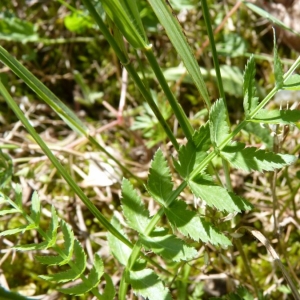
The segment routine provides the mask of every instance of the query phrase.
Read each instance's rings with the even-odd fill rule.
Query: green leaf
[[[60,256],[56,255],[55,256],[49,255],[42,255],[44,256],[35,255],[35,259],[42,264],[49,265],[61,265],[65,264],[61,262],[64,262],[64,258]]]
[[[1,236],[13,235],[20,232],[24,233],[26,231],[30,230],[37,229],[36,225],[34,224],[28,224],[30,225],[21,226],[17,228],[6,230],[0,233],[0,237]]]
[[[61,272],[49,275],[40,275],[41,278],[48,281],[54,281],[59,283],[66,282],[79,278],[81,274],[85,271],[86,265],[86,256],[83,249],[78,240],[75,239],[74,244],[74,260],[72,261],[71,268],[66,271]]]
[[[137,1],[135,0],[119,0],[122,6],[128,15],[130,19],[134,22],[134,26],[135,25],[137,30],[146,42],[147,38],[144,29],[140,14],[139,9],[138,11]]]
[[[11,209],[4,209],[6,210],[2,209],[0,212],[0,216],[4,216],[10,214],[15,214],[20,212],[19,210],[14,208],[9,208]],[[1,236],[1,232],[0,234]]]
[[[104,270],[103,263],[100,257],[96,254],[94,259],[93,266],[86,280],[76,285],[69,288],[62,288],[56,289],[60,292],[71,295],[81,295],[87,293],[98,286],[101,278],[104,273]]]
[[[141,233],[143,233],[147,227],[150,221],[149,212],[145,208],[140,197],[138,195],[131,184],[127,179],[123,179],[122,186],[122,196],[121,200],[124,214],[127,220],[128,225],[132,228],[136,230]]]
[[[270,111],[265,109],[261,109],[255,116],[256,117],[248,121],[255,122],[256,122],[268,124],[292,124],[300,121],[300,112],[297,110],[272,110]]]
[[[204,100],[208,108],[211,108],[210,100],[206,86],[198,64],[195,58],[178,21],[174,15],[172,9],[167,1],[157,0],[148,0],[163,27],[165,28],[166,32],[177,52],[181,57],[185,66],[192,78],[197,88]]]
[[[269,20],[276,25],[277,25],[282,28],[291,32],[292,32],[298,36],[299,36],[299,32],[296,31],[292,29],[284,23],[275,17],[271,14],[259,7],[249,1],[243,1],[243,3],[253,11],[265,19],[267,19]]]
[[[278,51],[276,43],[275,29],[273,27],[274,48],[274,71],[276,86],[279,90],[280,89],[283,87],[283,80],[284,82],[283,75],[283,70],[281,61],[278,54]]]
[[[242,89],[243,81],[243,75],[240,68],[236,66],[224,65],[220,65],[220,69],[222,81],[224,86],[224,92],[228,94],[234,96],[238,98],[243,96],[243,87]],[[213,68],[212,70],[210,70],[208,74],[208,78],[214,79],[215,81],[217,80],[217,76],[216,72]],[[203,76],[205,76],[205,72],[202,72]]]
[[[189,181],[188,183],[194,195],[198,197],[204,201],[210,206],[222,211],[233,212],[239,212],[242,210],[250,210],[253,206],[245,200],[238,196],[217,185],[210,181],[200,177],[193,181]]]
[[[47,238],[48,243],[47,248],[53,247],[56,243],[57,239],[57,230],[59,225],[58,222],[58,217],[55,209],[54,206],[52,206],[51,211],[51,222],[49,228],[46,232]]]
[[[171,300],[172,296],[168,290],[163,284],[155,273],[150,269],[145,269],[141,271],[130,271],[127,280],[132,287],[136,295],[139,295],[146,299],[151,300]]]
[[[246,288],[242,286],[239,286],[237,289],[236,293],[242,298],[240,299],[247,300],[254,300],[254,298]]]
[[[214,104],[211,109],[209,119],[210,133],[210,137],[214,147],[218,147],[229,135],[229,128],[227,122],[227,111],[223,99],[218,99]]]
[[[104,0],[100,3],[102,3],[104,9],[111,19],[117,26],[127,40],[134,48],[139,49],[143,49],[147,48],[147,42],[145,38],[145,34],[143,37],[141,30],[141,27],[139,27],[139,22],[131,19],[132,15],[127,11],[126,7],[122,6],[119,0]]]
[[[166,204],[166,201],[172,192],[173,184],[171,174],[167,162],[163,156],[162,150],[158,149],[154,156],[149,173],[148,180],[148,190],[152,197],[161,204],[164,205]]]
[[[177,161],[173,160],[174,166],[179,175],[185,179],[187,179],[188,178],[190,173],[192,172],[196,165],[200,164],[203,159],[207,156],[207,152],[197,152],[197,150],[195,146],[190,140],[187,144],[180,147],[178,155],[179,160]],[[201,144],[200,142],[200,147],[202,147]]]
[[[85,135],[87,130],[86,126],[85,126],[72,110],[59,99],[39,80],[26,68],[17,60],[7,52],[4,48],[0,46],[0,60],[6,65],[21,79],[42,99],[70,126],[73,130],[81,134]]]
[[[248,147],[244,149],[245,145],[241,143],[237,143],[233,145],[226,146],[221,153],[222,157],[224,157],[232,166],[243,170],[248,172],[253,170],[260,171],[273,171],[288,165],[292,164],[296,159],[295,155],[281,154],[277,154],[273,152],[268,152],[264,150],[259,150],[255,147]]]
[[[19,207],[22,212],[23,210],[22,195],[22,189],[21,185],[17,184],[15,188],[15,199],[14,203]]]
[[[196,148],[197,152],[203,151],[204,152],[208,150],[209,150],[211,144],[210,135],[209,123],[205,123],[207,124],[201,126],[199,129],[200,130],[196,130],[193,135],[193,141]]]
[[[74,248],[74,244],[75,240],[73,231],[70,225],[68,224],[63,220],[61,220],[61,228],[63,235],[64,243],[64,247],[63,251],[65,255],[65,257],[64,261],[61,262],[60,265],[66,264],[72,259]]]
[[[253,56],[251,56],[247,63],[244,74],[243,90],[244,98],[244,99],[243,103],[246,116],[247,118],[251,112],[257,107],[258,103],[258,99],[259,98],[255,97],[256,93],[255,78],[256,69],[255,60]]]
[[[173,235],[156,236],[156,237],[145,236],[141,234],[140,239],[142,243],[147,249],[151,250],[155,253],[160,255],[166,259],[169,259],[173,261],[189,260],[193,258],[198,254],[195,248],[187,246],[184,242]]]
[[[33,221],[36,226],[39,226],[40,218],[40,209],[41,209],[40,205],[40,201],[38,195],[36,191],[34,191],[34,192],[31,199],[32,203],[31,204],[31,212],[30,217]]]
[[[288,90],[300,90],[300,75],[298,74],[293,74],[292,76],[287,79],[284,83],[283,89]]]
[[[41,250],[45,250],[47,246],[47,242],[43,241],[45,242],[37,243],[39,244],[35,243],[31,244],[19,245],[12,247],[14,249],[20,251],[24,251]]]
[[[112,281],[111,277],[105,273],[103,275],[106,281],[106,284],[102,295],[102,299],[105,300],[113,300],[115,297],[116,292],[115,289],[114,283]]]
[[[108,241],[110,249],[111,252],[114,256],[122,265],[126,266],[129,258],[131,254],[132,250],[126,245],[109,232],[108,234]],[[111,221],[111,223],[115,228],[117,230],[124,236],[127,238],[127,237],[121,228],[121,226],[119,222],[116,218],[117,217],[113,217]]]
[[[230,240],[216,229],[208,222],[204,218],[200,218],[194,211],[187,210],[187,204],[183,201],[179,200],[172,203],[170,207],[164,208],[165,213],[172,227],[178,229],[180,233],[187,237],[190,237],[196,241],[200,240],[205,243],[210,243],[214,245],[219,245],[225,247],[230,246],[231,244]]]
[[[73,12],[65,17],[64,20],[64,24],[67,29],[72,32],[81,33],[83,33],[86,29],[91,28],[92,28],[94,24],[91,18],[92,17],[86,16],[84,12],[79,10],[74,12]]]
[[[0,14],[0,40],[12,41],[17,42],[25,43],[30,42],[35,42],[39,40],[37,32],[37,26],[30,22],[20,19],[16,17],[11,13],[7,11]]]
[[[0,188],[3,188],[8,180],[12,177],[13,173],[13,163],[11,157],[5,153],[4,154],[0,148]]]

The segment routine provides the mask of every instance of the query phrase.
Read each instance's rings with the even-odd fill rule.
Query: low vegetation
[[[289,28],[260,6],[246,1],[159,1],[88,0],[70,1],[57,0],[48,3],[29,1],[25,6],[13,1],[2,7],[0,25],[0,106],[1,135],[0,140],[0,195],[1,279],[0,298],[11,299],[146,299],[299,299],[299,231],[300,173],[299,168],[300,120],[299,105],[300,77],[297,73],[300,63],[299,55],[277,40],[277,30],[288,30],[297,37],[294,27]],[[268,26],[270,20],[275,27]]]

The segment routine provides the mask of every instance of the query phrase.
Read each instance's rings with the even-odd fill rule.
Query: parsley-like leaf
[[[189,181],[188,183],[194,195],[198,197],[204,201],[210,206],[222,211],[233,212],[239,212],[242,210],[251,210],[252,206],[249,202],[231,192],[229,192],[224,188],[213,183],[213,182],[200,177],[193,181]]]
[[[121,200],[124,214],[128,222],[127,222],[130,227],[136,230],[142,234],[150,222],[149,214],[137,193],[131,184],[127,179],[123,179],[122,186],[122,196]]]
[[[255,61],[253,56],[251,56],[247,63],[244,74],[243,89],[244,99],[243,103],[246,116],[246,117],[257,107],[258,103],[258,98],[256,97],[255,76],[256,69],[255,66]]]
[[[169,196],[172,192],[173,186],[170,170],[161,150],[159,148],[154,156],[149,173],[148,182],[148,190],[152,197],[161,204],[165,204]]]
[[[229,135],[229,128],[227,122],[227,112],[224,101],[223,99],[218,99],[211,108],[209,120],[210,133],[210,137],[212,142],[215,147],[218,147]]]
[[[223,157],[234,167],[246,171],[250,171],[254,170],[259,171],[273,171],[288,165],[292,164],[296,159],[295,155],[283,154],[279,154],[272,152],[268,152],[264,150],[259,150],[255,147],[249,147],[244,149],[245,145],[241,143],[237,143],[232,146],[226,146],[221,153],[222,157]]]
[[[230,240],[216,229],[208,222],[203,218],[197,215],[195,211],[188,210],[187,205],[183,200],[176,201],[169,207],[164,208],[165,213],[170,223],[174,229],[176,229],[186,237],[191,237],[193,240],[198,241],[200,240],[205,243],[210,243],[214,245],[219,245],[225,247],[231,245]]]

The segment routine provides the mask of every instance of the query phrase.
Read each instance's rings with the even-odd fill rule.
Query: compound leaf
[[[169,235],[151,237],[149,236],[140,235],[140,239],[142,243],[147,249],[151,249],[154,253],[158,254],[165,258],[173,261],[188,260],[193,258],[198,254],[195,248],[187,246],[184,242],[173,235],[167,234]]]
[[[127,222],[130,227],[136,230],[141,233],[144,232],[150,221],[149,212],[145,208],[145,207],[137,193],[131,184],[127,179],[123,179],[122,186],[122,196],[121,200],[124,214],[128,222]]]
[[[66,282],[77,279],[84,272],[86,268],[86,256],[83,249],[78,240],[74,239],[74,260],[72,261],[71,268],[66,271],[61,272],[49,275],[40,275],[41,278],[48,281],[55,281],[59,283],[64,282]]]
[[[273,171],[275,170],[291,164],[296,160],[295,156],[287,154],[279,154],[272,152],[268,152],[264,150],[259,150],[255,147],[248,147],[244,149],[245,145],[241,143],[236,143],[230,146],[226,146],[221,153],[222,157],[223,157],[234,167],[248,172],[253,170],[260,171]]]
[[[130,271],[128,276],[127,281],[132,287],[135,293],[136,294],[141,296],[146,299],[153,300],[171,300],[172,297],[168,289],[164,286],[162,282],[154,272],[153,270],[149,269],[145,269],[140,271]]]
[[[223,211],[232,212],[239,212],[242,210],[250,210],[252,207],[250,203],[238,196],[217,185],[210,181],[200,177],[193,181],[189,181],[188,183],[194,195],[198,197],[207,203],[210,207],[214,207],[219,210]]]
[[[253,56],[251,56],[247,63],[244,74],[243,89],[244,99],[243,104],[246,117],[257,107],[258,103],[258,99],[256,96],[255,76],[256,68],[255,64],[255,60]]]
[[[161,150],[159,148],[154,156],[149,173],[148,182],[148,190],[152,197],[157,201],[163,205],[166,204],[166,201],[172,192],[173,185],[170,171],[166,161]]]
[[[200,240],[205,243],[210,243],[214,245],[219,245],[225,247],[231,245],[230,240],[224,235],[214,228],[213,225],[201,218],[193,211],[187,210],[187,204],[183,201],[177,199],[170,207],[164,208],[165,213],[169,221],[173,228],[175,228],[186,237],[191,237],[193,240],[198,241]]]
[[[218,147],[229,135],[229,128],[227,122],[227,112],[224,101],[223,99],[218,99],[214,104],[211,109],[209,119],[210,133],[210,137],[214,147]]]
[[[89,274],[87,279],[76,285],[69,288],[64,288],[58,289],[58,291],[66,294],[73,295],[79,295],[84,294],[90,291],[94,288],[98,286],[101,278],[104,273],[104,270],[103,263],[100,257],[96,254],[94,259],[93,266]]]

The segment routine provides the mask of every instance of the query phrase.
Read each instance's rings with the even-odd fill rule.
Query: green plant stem
[[[91,212],[103,226],[105,228],[112,234],[121,241],[125,244],[132,249],[133,248],[133,244],[117,231],[88,198],[67,172],[50,150],[45,143],[37,133],[30,123],[26,118],[18,106],[11,97],[4,86],[0,79],[0,92],[16,115],[21,122],[29,133],[34,139],[53,164],[75,193],[82,201]],[[149,262],[157,267],[164,272],[169,273],[168,271],[163,269],[160,265],[145,256],[142,256]]]
[[[129,284],[126,282],[126,278],[128,274],[133,267],[139,256],[141,252],[142,243],[141,243],[140,239],[139,239],[136,244],[135,244],[122,277],[120,287],[120,291],[119,298],[120,300],[124,300],[125,299],[128,287]],[[160,220],[164,213],[164,208],[162,207],[152,218],[144,233],[145,236],[149,236],[155,227],[156,225]],[[185,181],[181,183],[181,185],[170,195],[169,199],[167,199],[166,203],[166,207],[170,206],[178,197],[187,185],[186,181]]]
[[[240,132],[246,125],[249,121],[251,121],[259,111],[261,109],[271,100],[278,90],[278,88],[274,87],[269,93],[253,111],[249,114],[248,119],[244,120],[235,127],[234,129],[228,136],[219,146],[219,150],[221,150]],[[190,177],[191,180],[195,178],[200,172],[204,170],[206,166],[213,158],[217,156],[217,154],[213,150],[195,169],[191,172]],[[288,71],[284,76],[284,82],[291,76],[294,71],[300,64],[300,55],[298,58]]]
[[[174,135],[160,112],[149,91],[144,85],[142,81],[136,71],[133,67],[131,63],[127,58],[118,45],[104,23],[101,17],[96,10],[90,0],[82,0],[85,6],[89,11],[89,12],[96,22],[104,36],[114,50],[120,61],[126,69],[144,98],[150,106],[159,122],[165,131],[168,137],[173,145],[175,149],[179,150],[179,145]]]
[[[84,193],[67,172],[50,150],[42,139],[31,125],[5,88],[0,80],[0,91],[3,96],[13,111],[29,133],[31,135],[59,172],[73,190],[83,202],[86,206],[105,228],[124,243],[131,248],[133,247],[132,243],[129,241],[113,227],[91,201],[87,197]]]
[[[185,113],[173,94],[159,66],[151,48],[147,49],[146,48],[144,52],[155,74],[157,79],[161,86],[168,100],[177,119],[183,131],[185,136],[188,140],[192,140],[193,131],[194,131]]]

